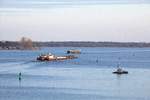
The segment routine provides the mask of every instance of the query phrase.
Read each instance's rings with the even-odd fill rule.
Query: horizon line
[[[100,43],[150,43],[150,42],[142,41],[128,41],[130,42],[124,41],[69,41],[71,40],[67,41],[34,41],[34,40],[31,42],[82,42],[87,43],[87,42]],[[0,40],[0,42],[19,42],[21,40],[17,41],[19,40],[14,41],[16,40]]]

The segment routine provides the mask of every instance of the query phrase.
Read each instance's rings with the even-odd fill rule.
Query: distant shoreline
[[[137,48],[135,47],[141,48],[150,47],[150,43],[140,42],[100,42],[84,41],[79,41],[81,42],[75,41],[65,41],[63,42],[33,42],[33,48],[48,47],[122,47],[133,48]],[[17,41],[0,41],[0,50],[22,50],[21,47],[20,43]]]

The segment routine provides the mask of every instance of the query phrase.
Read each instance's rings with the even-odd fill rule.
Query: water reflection
[[[121,90],[121,81],[122,75],[121,74],[117,74],[116,76],[116,80],[117,82],[116,84],[117,86],[116,85],[117,89],[116,88],[117,92],[116,90],[118,96],[120,96],[121,92],[120,94]]]
[[[19,80],[19,87],[21,87],[21,80]]]

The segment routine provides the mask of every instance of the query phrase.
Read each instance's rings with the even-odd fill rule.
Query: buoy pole
[[[19,74],[19,81],[21,81],[21,71]]]

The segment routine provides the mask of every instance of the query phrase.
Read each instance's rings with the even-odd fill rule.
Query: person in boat
[[[118,65],[117,68],[117,72],[122,72],[123,71],[121,67]]]

